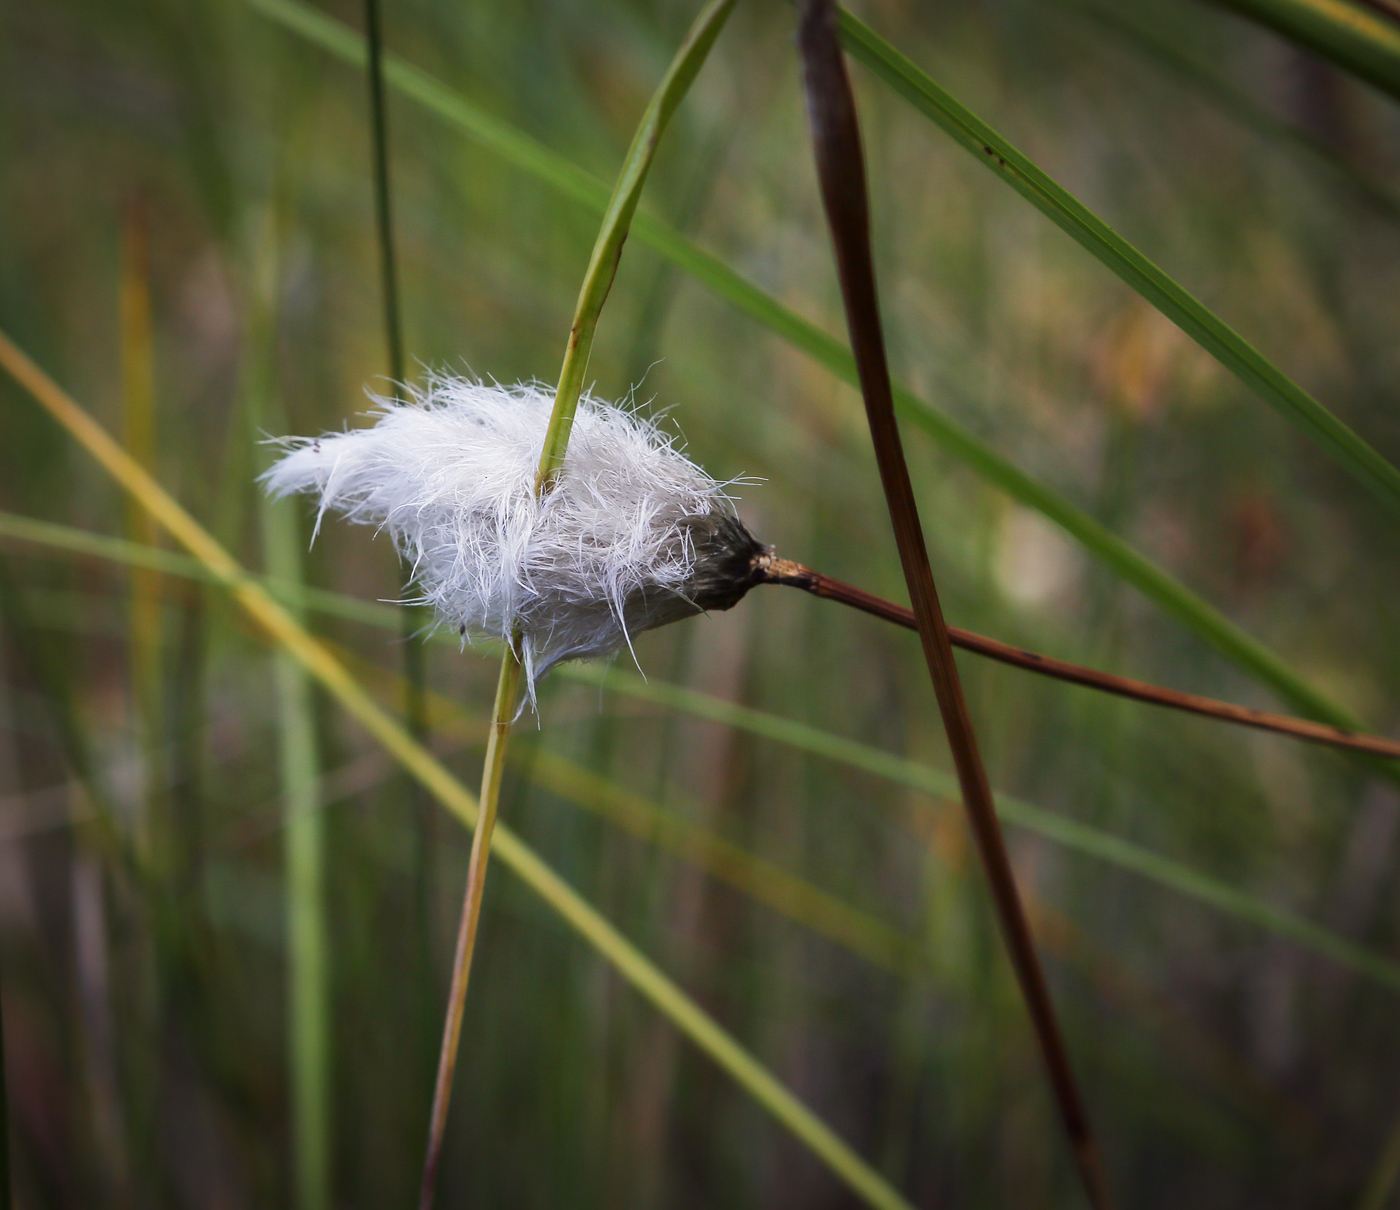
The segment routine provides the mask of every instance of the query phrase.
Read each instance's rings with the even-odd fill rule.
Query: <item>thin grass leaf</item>
[[[1007,821],[1052,839],[1067,847],[1125,869],[1222,912],[1268,930],[1400,992],[1400,963],[1214,878],[1088,825],[1074,821],[1001,792],[995,797],[998,813]],[[929,766],[805,724],[654,679],[647,680],[616,670],[573,667],[563,670],[575,678],[726,725],[894,781],[942,799],[956,799],[960,790],[955,778]]]
[[[1184,52],[1176,40],[1130,17],[1125,17],[1120,9],[1104,7],[1092,0],[1068,0],[1076,10],[1144,58],[1176,76],[1196,96],[1208,98],[1226,114],[1270,142],[1294,149],[1346,183],[1356,194],[1391,221],[1400,220],[1400,195],[1386,181],[1339,153],[1334,144],[1302,127],[1280,119],[1265,106]]]
[[[148,223],[144,206],[139,200],[129,205],[122,231],[120,298],[122,368],[123,442],[137,462],[154,471],[156,463],[156,406]],[[128,625],[129,673],[139,741],[147,767],[147,799],[139,829],[148,851],[156,842],[157,833],[166,833],[160,796],[149,788],[163,780],[155,765],[164,746],[161,591],[160,576],[144,569],[132,570]],[[157,536],[148,514],[133,504],[126,509],[127,532],[134,543],[153,546]]]
[[[1400,990],[1400,963],[1221,881],[1086,824],[1075,822],[1015,797],[998,792],[995,803],[1002,818],[1077,851],[1131,871],[1152,882],[1283,937],[1396,990]],[[956,779],[927,765],[806,724],[660,680],[598,665],[560,664],[553,675],[708,720],[842,764],[946,800],[957,795]],[[136,547],[128,541],[0,512],[0,535],[129,565],[152,566],[166,572],[212,582],[224,582],[198,561],[171,551]],[[397,608],[308,587],[304,591],[305,606],[311,611],[391,631],[398,629]],[[266,579],[259,582],[279,600],[296,589],[281,581]],[[442,634],[440,641],[457,645],[454,637]]]
[[[319,803],[320,766],[310,681],[301,665],[285,651],[274,652],[274,672],[277,704],[279,764],[283,803],[289,982],[288,1018],[298,1206],[311,1210],[323,1210],[331,1204],[330,1005],[328,941],[325,911],[323,818]],[[294,595],[300,580],[302,543],[296,512],[288,501],[261,500],[264,545],[268,570]],[[289,612],[300,620],[296,607],[288,603]]]
[[[1312,687],[1285,661],[1127,543],[1055,491],[1038,482],[950,417],[895,383],[895,402],[900,414],[987,481],[1064,529],[1079,545],[1236,665],[1308,716],[1346,730],[1365,730],[1352,714]],[[850,384],[858,382],[854,362],[845,345],[743,278],[724,263],[645,211],[636,213],[634,234],[713,292]],[[506,160],[575,201],[601,212],[607,204],[607,187],[584,170],[508,124],[490,116],[430,76],[390,56],[385,69],[390,83]],[[354,32],[296,0],[246,0],[260,12],[349,63],[364,63],[364,43]]]
[[[387,105],[383,73],[383,44],[380,0],[365,0],[365,20],[367,40],[367,74],[371,122],[372,170],[376,234],[380,273],[380,296],[388,373],[394,393],[406,384],[403,330],[393,207]],[[418,631],[417,607],[405,602],[399,606],[404,683],[403,714],[411,732],[421,744],[429,742],[424,700],[426,674],[424,649]],[[420,938],[421,981],[425,989],[432,983],[428,957],[430,922],[428,873],[430,840],[430,810],[419,787],[410,780],[407,789],[415,819],[412,839],[415,846],[413,861],[418,914],[416,931]]]
[[[287,1057],[290,1070],[293,1162],[297,1206],[302,1210],[327,1210],[332,1205],[331,1006],[328,927],[326,913],[324,825],[320,799],[321,765],[311,682],[302,666],[285,649],[273,650],[279,778],[283,820],[282,847],[288,981],[287,1004]],[[272,351],[274,345],[276,278],[276,225],[270,216],[260,229],[254,248],[255,273],[249,308],[249,354],[243,390],[247,440],[285,428],[274,386]],[[266,570],[282,587],[282,605],[300,626],[305,624],[303,537],[298,512],[292,502],[258,495],[258,513]]]
[[[126,492],[137,498],[159,523],[225,587],[274,644],[291,654],[313,678],[449,811],[471,828],[477,823],[478,805],[469,791],[372,698],[353,676],[262,587],[235,559],[4,333],[0,333],[0,363]],[[910,1204],[876,1171],[802,1103],[756,1059],[505,825],[498,825],[492,842],[496,855],[626,979],[867,1204],[880,1210],[910,1210]]]
[[[664,810],[578,764],[536,745],[532,747],[528,761],[528,780],[622,828],[646,842],[693,863],[712,876],[875,965],[900,975],[927,964],[927,957],[915,941],[867,913],[858,910],[803,879],[671,811]]]
[[[1376,1161],[1361,1196],[1356,1205],[1356,1210],[1384,1210],[1389,1203],[1400,1173],[1400,1118],[1397,1118],[1387,1133]]]
[[[842,9],[840,16],[841,41],[851,54],[1049,218],[1253,390],[1389,508],[1400,516],[1400,471],[1140,251],[1111,228],[998,133],[952,97],[926,73],[857,18]]]
[[[1360,4],[1343,0],[1214,0],[1219,5],[1247,16],[1335,63],[1395,98],[1400,99],[1400,23]]]

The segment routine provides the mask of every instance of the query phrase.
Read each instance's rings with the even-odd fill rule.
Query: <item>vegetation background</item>
[[[150,544],[160,537],[8,379],[0,457],[0,972],[15,1204],[24,1207],[375,1207],[404,1204],[416,1187],[468,834],[425,804],[355,725],[311,697],[315,768],[287,771],[289,700],[267,647],[216,587],[73,550],[15,515]],[[948,766],[915,636],[795,593],[762,588],[734,610],[647,634],[610,672],[553,675],[516,740],[502,816],[918,1206],[1074,1206],[1080,1196],[959,809],[908,765]],[[1400,797],[1374,765],[960,659],[997,789],[1233,890],[1235,910],[1033,829],[1011,828],[1012,847],[1121,1206],[1382,1206],[1400,1162],[1400,980],[1326,958],[1263,918],[1279,909],[1386,956],[1400,948]],[[262,438],[358,424],[387,371],[365,75],[244,0],[62,0],[0,8],[0,322],[251,567],[277,562],[275,533],[312,530],[305,507],[269,514],[252,481],[272,455]],[[1400,722],[1400,555],[1390,516],[1223,368],[915,110],[857,67],[891,357],[914,392],[1150,556],[1382,733]],[[967,6],[878,0],[861,16],[1392,458],[1399,458],[1400,130],[1394,103],[1272,32],[1198,1],[990,0]],[[852,1196],[500,868],[488,888],[440,1203],[500,1207],[837,1207]],[[628,245],[591,364],[597,391],[667,412],[695,459],[736,486],[741,516],[783,554],[892,598],[904,591],[856,392],[634,239]],[[439,369],[510,380],[554,377],[598,217],[421,105],[391,92],[389,118],[404,337],[414,379]],[[809,152],[788,5],[741,3],[662,146],[643,206],[834,335],[844,331]],[[1277,707],[1270,695],[1049,524],[911,427],[907,444],[950,621],[1058,656],[1240,702]],[[695,12],[675,0],[385,0],[387,45],[478,107],[610,182],[640,112]],[[289,957],[286,800],[297,784],[314,794],[324,855],[325,1077],[289,1042],[288,1005],[306,951]],[[427,644],[432,743],[470,785],[479,767],[495,661],[449,639]],[[404,574],[385,538],[329,523],[305,556],[307,583],[368,602],[400,599]],[[312,621],[394,703],[405,650],[392,612],[342,608]],[[293,1175],[316,1165],[296,1094],[327,1114],[328,1191]],[[712,698],[818,728],[795,746]],[[845,924],[780,890],[784,872],[836,899]],[[339,0],[319,10],[359,31],[362,7]]]

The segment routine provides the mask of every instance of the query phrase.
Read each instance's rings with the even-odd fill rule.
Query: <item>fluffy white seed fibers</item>
[[[286,454],[262,477],[267,490],[278,497],[301,491],[319,497],[317,528],[328,510],[387,530],[410,567],[421,600],[465,634],[506,638],[518,627],[529,684],[560,659],[608,655],[629,641],[630,634],[710,607],[726,608],[744,593],[708,600],[695,592],[698,565],[718,541],[730,565],[762,550],[735,519],[722,486],[679,452],[668,435],[636,413],[586,396],[580,403],[561,478],[542,502],[533,491],[553,394],[531,385],[504,387],[441,376],[410,402],[380,400],[373,426],[315,438],[285,438]]]

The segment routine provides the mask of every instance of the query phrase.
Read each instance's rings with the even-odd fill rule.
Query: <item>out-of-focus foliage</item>
[[[278,724],[271,656],[213,587],[158,579],[158,644],[148,643],[151,587],[111,564],[8,541],[0,552],[4,689],[0,743],[0,965],[17,1200],[24,1207],[292,1205]],[[695,717],[556,676],[542,688],[538,731],[522,724],[502,815],[919,1205],[1071,1204],[1078,1195],[956,804]],[[0,321],[116,433],[133,431],[121,294],[141,271],[122,247],[143,220],[149,235],[156,472],[249,565],[265,566],[251,478],[267,459],[253,416],[304,434],[353,422],[384,369],[364,78],[233,0],[7,5],[0,52]],[[885,308],[897,373],[1008,456],[1132,541],[1380,730],[1398,722],[1400,551],[1385,512],[1284,422],[926,120],[858,69]],[[1391,105],[1265,31],[1189,0],[1162,0],[1109,14],[1066,0],[923,6],[889,0],[859,14],[1030,155],[1394,461],[1400,458],[1394,301],[1400,294],[1400,124]],[[1013,830],[1012,843],[1120,1202],[1129,1206],[1311,1206],[1359,1198],[1399,1109],[1395,993],[1123,871]],[[841,1206],[848,1195],[500,871],[489,888],[443,1186],[444,1205]],[[1397,950],[1397,791],[1348,759],[961,661],[997,788],[1141,844],[1390,954]],[[398,1205],[415,1186],[467,839],[447,818],[422,820],[370,742],[322,703],[335,1205]],[[784,554],[892,597],[902,586],[856,395],[631,241],[590,367],[598,391],[668,409],[694,457],[720,478],[744,475],[740,513]],[[407,348],[414,364],[513,379],[554,377],[597,220],[406,102],[390,100]],[[661,148],[645,204],[797,310],[837,333],[842,321],[810,163],[786,5],[741,4]],[[1200,692],[1264,704],[1259,690],[1052,531],[911,432],[907,441],[950,619],[1027,646]],[[391,49],[606,180],[694,11],[687,4],[386,2]],[[734,610],[640,638],[645,672],[936,764],[946,757],[913,637],[771,587]],[[556,754],[800,877],[911,938],[927,960],[904,973],[870,962],[567,796],[531,751]],[[138,538],[115,492],[7,382],[0,508]],[[436,718],[435,743],[473,781],[495,673],[490,658],[432,646],[430,681],[461,713]],[[383,538],[328,524],[306,560],[309,582],[373,600],[400,596],[401,572]],[[397,671],[401,650],[383,630],[318,617],[318,630],[368,664]],[[324,10],[359,28],[355,3]]]

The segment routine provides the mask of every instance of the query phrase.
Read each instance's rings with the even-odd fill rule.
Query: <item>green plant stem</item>
[[[536,491],[542,496],[548,493],[561,471],[600,313],[613,283],[620,258],[660,137],[699,71],[732,10],[735,0],[710,0],[700,12],[643,113],[608,202],[579,295],[557,387],[554,406],[541,453]]]
[[[456,945],[447,1017],[430,1120],[428,1147],[419,1199],[420,1210],[431,1210],[435,1195],[467,990],[474,952],[491,843],[494,832],[507,743],[517,704],[521,665],[513,650],[508,649],[502,660],[485,757],[479,811],[472,840],[463,908]]]
[[[842,9],[839,24],[843,44],[851,54],[1086,249],[1322,449],[1394,513],[1400,517],[1400,471],[1128,241],[1124,239],[998,133],[961,104],[916,65],[858,19]]]
[[[1282,937],[1396,991],[1400,991],[1400,963],[1219,880],[1110,834],[1005,794],[996,795],[996,804],[1001,817],[1066,847],[1131,872],[1158,885]],[[679,686],[596,665],[560,665],[552,674],[709,720],[878,776],[941,799],[957,796],[955,779],[930,766],[808,725]],[[0,512],[0,534],[73,552],[220,584],[220,578],[190,556]],[[301,594],[308,610],[392,631],[398,624],[397,608],[308,587]],[[283,602],[296,587],[266,577],[257,582]],[[440,641],[455,643],[455,638],[440,635]]]
[[[387,107],[384,82],[384,59],[380,0],[365,0],[366,50],[366,73],[369,85],[376,234],[380,273],[380,289],[388,370],[392,389],[397,393],[406,383],[403,331],[392,198]],[[427,730],[424,702],[425,669],[414,609],[410,606],[399,606],[405,678],[404,712],[412,732],[421,740],[426,740]]]
[[[331,1205],[330,1040],[328,941],[325,914],[323,815],[319,808],[320,768],[311,685],[303,667],[284,650],[273,656],[277,702],[279,762],[285,818],[284,850],[290,991],[288,1014],[296,1168],[297,1205],[305,1210],[324,1210]],[[286,501],[261,501],[268,570],[286,584],[299,580],[301,549],[296,515]]]
[[[1316,690],[1286,662],[1200,597],[1059,493],[1035,480],[952,418],[896,383],[893,396],[900,414],[977,475],[1064,530],[1081,547],[1223,656],[1305,715],[1345,730],[1365,730],[1352,714]],[[725,263],[641,209],[632,224],[636,236],[710,290],[849,384],[858,384],[855,365],[848,347],[739,275]],[[524,133],[486,113],[426,73],[390,56],[386,63],[386,81],[493,152],[579,204],[603,212],[609,195],[606,184]],[[354,32],[297,0],[246,0],[257,11],[350,64],[364,62],[364,43]]]
[[[285,824],[283,846],[288,982],[287,1055],[290,1072],[296,1205],[301,1210],[329,1210],[332,1200],[331,1159],[329,946],[325,909],[323,816],[320,810],[320,764],[312,686],[304,668],[285,650],[273,651],[280,786]],[[272,356],[276,283],[276,225],[271,213],[262,225],[253,249],[253,273],[244,397],[250,440],[269,429],[281,430],[281,410],[275,392]],[[284,606],[299,625],[304,623],[302,538],[295,504],[259,493],[258,507],[265,564],[269,576],[284,586]]]

